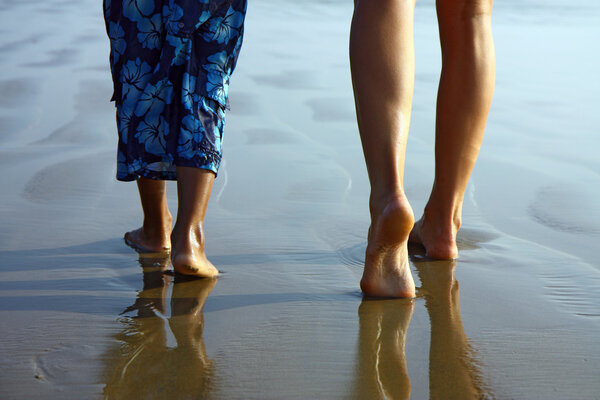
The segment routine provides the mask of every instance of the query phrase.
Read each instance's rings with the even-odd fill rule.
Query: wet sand
[[[497,87],[482,153],[469,186],[459,240],[460,260],[453,262],[427,260],[414,248],[411,264],[419,289],[417,300],[363,300],[358,287],[366,245],[368,184],[354,117],[347,52],[352,1],[288,2],[277,11],[267,0],[251,0],[244,47],[233,81],[225,138],[225,160],[214,188],[206,223],[208,256],[223,273],[217,282],[178,280],[171,275],[166,259],[138,256],[122,243],[122,234],[141,222],[136,186],[114,181],[116,136],[108,65],[108,49],[99,2],[55,0],[0,1],[0,167],[0,319],[0,399],[165,398],[284,399],[427,399],[600,399],[600,264],[596,253],[600,236],[600,174],[597,101],[599,57],[594,50],[600,34],[597,24],[598,6],[592,1],[569,3],[502,2],[495,6],[494,26],[498,61]],[[427,0],[416,4],[417,78],[406,169],[406,191],[418,215],[426,202],[433,175],[433,114],[440,61],[433,3]],[[170,184],[170,205],[175,212],[175,186]]]

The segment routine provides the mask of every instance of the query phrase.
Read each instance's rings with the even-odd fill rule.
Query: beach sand
[[[411,263],[419,293],[415,300],[363,300],[359,289],[368,225],[368,183],[355,121],[347,52],[352,1],[284,1],[275,9],[268,0],[250,0],[244,47],[232,83],[225,135],[224,163],[215,184],[206,222],[208,256],[222,273],[217,282],[174,279],[164,257],[139,257],[121,241],[123,233],[140,225],[141,213],[135,185],[115,181],[116,132],[101,2],[89,0],[0,0],[0,219],[0,399],[135,399],[164,398],[265,399],[473,399],[600,399],[600,264],[597,253],[600,236],[600,173],[597,98],[600,88],[598,51],[600,9],[596,2],[497,2],[494,23],[498,64],[497,87],[482,152],[467,192],[457,262],[430,261],[414,250]],[[433,179],[434,105],[440,61],[433,1],[418,1],[415,22],[417,76],[406,169],[406,191],[418,217],[424,207]],[[169,183],[170,207],[176,209],[175,184]]]

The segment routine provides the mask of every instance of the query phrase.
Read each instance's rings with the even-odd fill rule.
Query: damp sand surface
[[[419,291],[416,300],[363,300],[358,287],[366,245],[368,185],[354,115],[347,51],[352,1],[287,1],[275,10],[267,0],[250,1],[244,48],[232,82],[225,140],[225,160],[214,188],[206,223],[208,256],[223,273],[217,281],[184,281],[169,274],[169,263],[159,256],[139,257],[122,243],[122,233],[139,225],[141,219],[136,186],[114,180],[116,138],[107,45],[99,2],[54,0],[0,1],[0,168],[0,355],[0,399],[189,398],[240,399],[473,399],[600,399],[600,263],[596,254],[600,237],[600,175],[597,100],[600,59],[594,49],[600,37],[597,2],[500,2],[495,6],[494,25],[498,63],[497,87],[483,150],[467,192],[457,262],[431,261],[412,248],[411,264]],[[434,105],[440,62],[433,1],[417,2],[415,23],[417,76],[406,169],[406,191],[418,215],[425,204],[433,177]],[[175,186],[170,183],[170,205],[175,212]]]

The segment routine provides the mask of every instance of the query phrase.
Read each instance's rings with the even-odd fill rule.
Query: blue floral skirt
[[[104,14],[107,32],[110,39],[110,63],[114,86],[113,100],[117,109],[117,126],[119,134],[117,171],[117,180],[131,181],[142,177],[165,180],[176,180],[176,166],[203,168],[217,173],[221,160],[225,110],[228,104],[229,79],[235,67],[242,43],[243,29],[247,0],[104,0]]]

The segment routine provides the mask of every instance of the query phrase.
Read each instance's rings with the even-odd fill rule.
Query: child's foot
[[[146,233],[143,227],[125,233],[124,238],[125,243],[139,253],[168,253],[170,250],[170,240],[168,234],[158,234],[150,235]]]
[[[215,277],[220,273],[217,269],[207,258],[204,252],[204,241],[201,227],[189,230],[178,230],[176,225],[171,237],[173,248],[171,252],[171,261],[175,272],[185,275],[203,278],[210,278]]]

